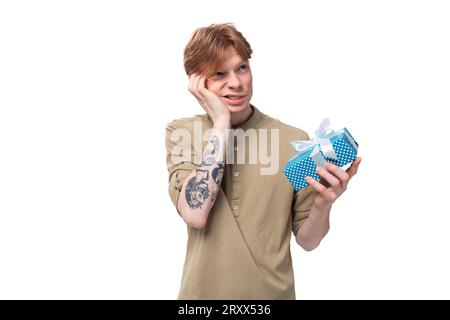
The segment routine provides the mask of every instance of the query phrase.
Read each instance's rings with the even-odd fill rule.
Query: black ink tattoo
[[[211,199],[212,203],[213,202],[216,200],[217,192],[218,191],[214,191],[212,194]]]
[[[224,163],[225,162],[221,161],[216,164],[219,166],[213,169],[211,174],[214,181],[215,181],[217,185],[220,185],[223,175],[224,169]]]
[[[207,182],[209,178],[209,173],[207,170],[203,170],[197,169],[196,172],[196,176],[191,178],[188,182],[186,187],[185,196],[187,202],[191,209],[201,208],[204,203],[209,195],[209,190]]]
[[[199,165],[199,166],[210,165],[214,163],[216,159],[218,150],[219,148],[219,140],[216,135],[212,136],[210,141],[211,143],[212,144],[208,145],[204,152],[204,157],[202,161]]]

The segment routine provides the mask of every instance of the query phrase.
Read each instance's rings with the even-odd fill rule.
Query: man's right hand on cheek
[[[203,108],[210,116],[215,126],[226,128],[230,128],[230,121],[231,117],[230,112],[225,104],[219,96],[207,88],[206,84],[207,78],[203,75],[193,74],[189,76],[189,84],[188,89],[194,96]]]

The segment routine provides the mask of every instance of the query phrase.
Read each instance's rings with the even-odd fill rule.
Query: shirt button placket
[[[233,213],[237,218],[240,214],[239,210],[240,208],[239,204],[240,198],[240,173],[239,171],[240,165],[235,165],[233,169],[233,178],[232,176],[233,184],[233,203],[232,205]]]
[[[237,157],[239,149],[239,146],[237,146],[237,141],[235,141],[234,150],[234,163],[232,167],[232,179],[233,187],[232,204],[231,206],[233,214],[235,217],[239,217],[240,213],[240,207],[239,203],[240,199],[240,172],[239,172],[242,166],[242,165],[237,162],[238,158]]]

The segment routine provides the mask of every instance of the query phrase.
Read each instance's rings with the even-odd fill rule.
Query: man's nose
[[[234,73],[230,73],[230,77],[228,82],[228,86],[231,88],[236,89],[240,88],[242,83],[239,77],[239,76]]]

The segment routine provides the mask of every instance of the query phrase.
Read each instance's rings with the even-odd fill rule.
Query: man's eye
[[[242,65],[238,68],[241,70],[243,70],[247,69],[247,65],[245,64]]]
[[[215,75],[219,77],[222,77],[224,74],[224,72],[216,72],[216,74]]]

